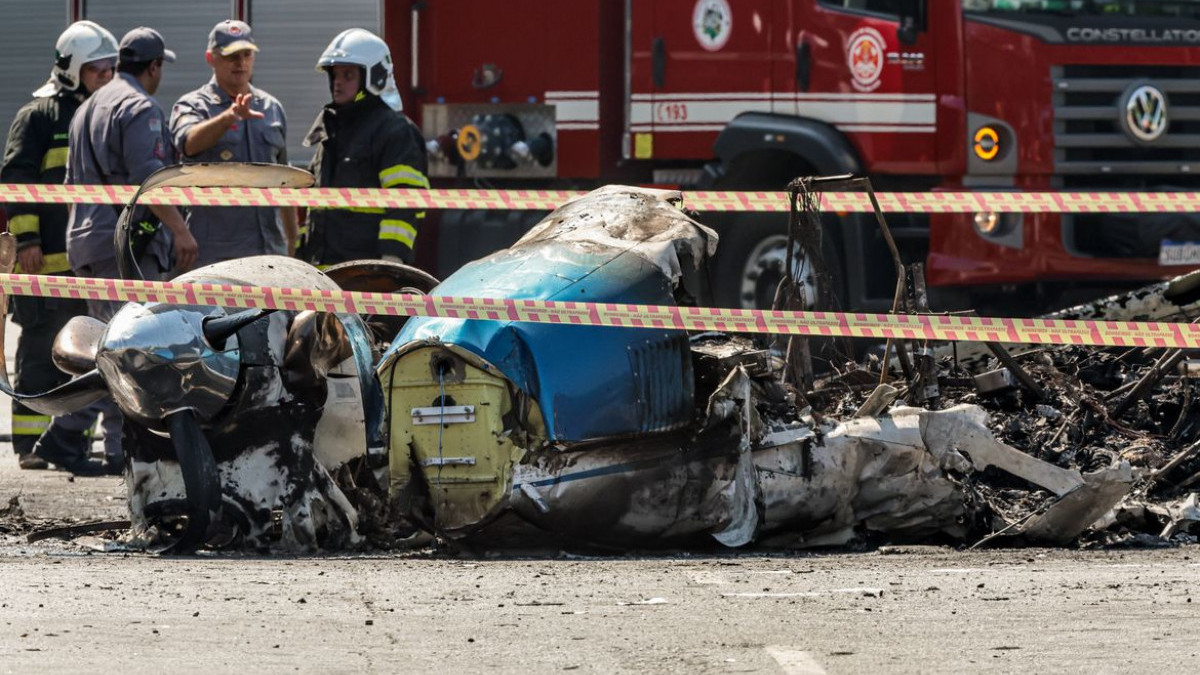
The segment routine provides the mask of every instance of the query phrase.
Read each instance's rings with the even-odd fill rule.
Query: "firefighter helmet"
[[[105,59],[117,59],[119,51],[116,38],[107,30],[94,22],[83,20],[71,24],[58,38],[55,47],[55,61],[49,81],[33,93],[35,97],[51,96],[58,91],[75,91],[81,85],[80,70],[84,64]]]
[[[342,32],[331,42],[320,56],[316,68],[320,71],[327,71],[329,67],[336,65],[356,65],[362,69],[363,88],[368,92],[377,96],[398,112],[402,106],[393,73],[393,64],[388,46],[382,39],[369,31],[359,28],[353,28]]]

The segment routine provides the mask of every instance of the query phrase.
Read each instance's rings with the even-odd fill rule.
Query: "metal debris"
[[[213,519],[232,527],[197,534],[194,544],[283,542],[292,549],[340,546],[388,532],[417,546],[433,537],[472,549],[811,546],[922,541],[1145,545],[1194,538],[1200,518],[1200,414],[1191,352],[1047,346],[1011,352],[998,345],[895,343],[898,369],[886,358],[850,366],[824,355],[834,372],[814,370],[816,344],[775,348],[738,335],[438,318],[417,318],[404,325],[370,376],[371,340],[355,317],[275,315],[256,317],[236,331],[245,355],[262,357],[263,379],[237,389],[255,414],[217,418],[201,429],[223,453],[214,470],[229,511],[249,517]],[[553,213],[516,245],[464,267],[435,290],[446,295],[653,304],[687,303],[698,297],[716,236],[681,211],[679,193],[613,186],[574,200]],[[168,516],[192,495],[154,421],[141,414],[147,457],[134,457],[131,508],[135,527],[145,528],[157,502]],[[1190,276],[1059,314],[1079,318],[1192,318],[1200,314],[1200,276]],[[898,272],[895,311],[928,312],[920,268],[904,267],[895,249]],[[136,369],[83,341],[69,349],[74,367],[107,359],[110,379]],[[386,452],[391,477],[386,499],[369,488]],[[243,268],[221,268],[219,278],[258,284]],[[380,384],[387,417],[373,417],[368,399]],[[790,279],[787,303],[804,303],[808,290]],[[222,404],[193,400],[198,415],[219,415]],[[814,256],[812,229],[790,233]],[[234,397],[226,377],[203,394]],[[340,408],[329,383],[354,386]],[[320,431],[317,410],[334,424]],[[289,456],[308,473],[293,476]],[[371,337],[387,342],[387,325]]]
[[[765,350],[749,339],[712,333],[690,336],[662,330],[616,332],[599,328],[417,318],[398,337],[378,371],[391,386],[393,502],[407,519],[447,540],[474,547],[513,548],[552,542],[617,548],[694,545],[708,538],[724,545],[837,546],[854,540],[900,541],[951,538],[971,544],[1002,534],[1005,541],[1070,544],[1111,513],[1128,495],[1146,490],[1146,467],[1167,462],[1169,444],[1144,428],[1164,421],[1137,408],[1160,402],[1156,392],[1187,378],[1166,367],[1121,420],[1105,411],[1107,395],[1130,382],[1159,357],[1144,353],[1054,347],[1015,353],[985,344],[969,365],[984,366],[973,373],[932,344],[906,344],[899,350],[916,359],[901,381],[866,386],[889,374],[859,368],[818,379],[810,389],[806,370],[787,361],[806,352]],[[695,296],[687,286],[690,269],[670,252],[698,252],[709,234],[674,208],[675,195],[615,187],[571,203],[571,213],[551,214],[536,238],[463,268],[438,290],[460,295],[657,303]],[[410,411],[492,405],[494,412],[471,423],[412,426]],[[684,239],[671,247],[658,241],[653,256],[638,252],[638,241],[617,242],[621,231],[669,233]],[[1200,415],[1175,407],[1169,422],[1176,439],[1200,437]],[[585,237],[589,222],[605,224],[605,237]],[[441,457],[471,457],[473,462],[448,465]],[[895,406],[901,399],[927,402],[927,407]],[[1182,459],[1171,471],[1200,469]]]

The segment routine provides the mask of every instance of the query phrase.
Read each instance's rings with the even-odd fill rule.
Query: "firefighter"
[[[395,82],[390,52],[385,42],[367,30],[355,28],[340,33],[320,56],[316,68],[328,74],[332,102],[323,107],[303,144],[316,147],[311,166],[319,187],[428,188],[425,142],[415,124],[404,115]],[[298,256],[320,267],[352,259],[378,259],[411,262],[419,224],[425,212],[397,209],[351,207],[309,210],[307,240]]]
[[[63,184],[67,162],[68,128],[73,115],[85,99],[112,79],[119,49],[112,33],[90,21],[79,21],[71,25],[58,37],[54,64],[49,81],[33,93],[34,99],[19,110],[9,132],[0,175],[0,183]],[[89,459],[90,431],[97,414],[91,409],[56,419],[38,414],[13,400],[12,407],[13,446],[22,469],[45,469],[48,460],[73,473],[88,475],[104,472],[104,466]],[[51,346],[56,335],[71,317],[86,313],[86,303],[80,299],[13,296],[14,320],[22,329],[17,345],[15,388],[26,393],[47,391],[69,380],[51,361]],[[66,252],[66,234],[69,206],[45,204],[13,204],[9,206],[10,232],[17,238],[17,273],[71,275]]]
[[[213,77],[203,87],[182,96],[173,106],[169,127],[175,145],[183,162],[258,162],[287,164],[286,138],[287,124],[283,107],[274,96],[250,84],[258,49],[249,25],[240,21],[226,20],[217,24],[210,33],[205,57],[213,72]],[[188,209],[187,219],[189,228],[202,248],[196,267],[234,258],[261,254],[293,255],[295,245],[297,222],[295,208],[246,207],[242,208],[194,206]]]

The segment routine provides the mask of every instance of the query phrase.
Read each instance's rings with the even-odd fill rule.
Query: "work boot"
[[[104,464],[107,475],[120,476],[124,474],[125,462],[123,456],[117,456],[107,455]]]
[[[44,450],[40,449],[34,452],[40,459],[51,463],[60,469],[71,473],[76,476],[87,477],[94,477],[107,475],[106,467],[102,462],[85,457],[56,456],[51,452],[48,457]]]
[[[100,476],[106,473],[104,463],[89,458],[90,440],[80,433],[55,428],[53,424],[38,440],[34,448],[34,453],[37,457],[77,476]]]
[[[24,470],[44,470],[49,469],[49,463],[42,458],[31,452],[18,454],[19,467]]]

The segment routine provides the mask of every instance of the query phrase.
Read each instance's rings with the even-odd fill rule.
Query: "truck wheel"
[[[720,307],[754,309],[770,309],[778,286],[786,271],[787,251],[787,228],[780,216],[743,215],[718,228],[721,238],[713,266],[712,280],[714,301]],[[844,284],[840,242],[834,227],[826,225],[821,239],[828,279],[821,280],[813,261],[804,258],[798,246],[793,260],[796,267],[794,275],[803,287],[810,309],[826,289],[838,299],[844,297]],[[829,288],[821,288],[824,282]]]

